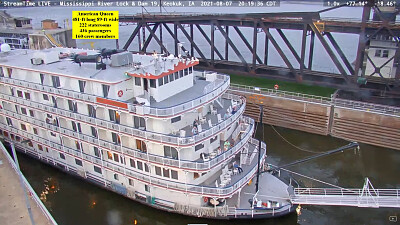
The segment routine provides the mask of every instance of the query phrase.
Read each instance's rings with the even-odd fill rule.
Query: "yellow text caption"
[[[119,11],[72,11],[72,38],[75,39],[119,39]]]

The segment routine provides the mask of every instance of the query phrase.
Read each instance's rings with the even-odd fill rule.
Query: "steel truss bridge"
[[[302,82],[310,84],[346,89],[374,89],[391,91],[393,93],[400,93],[400,68],[396,73],[395,78],[388,79],[383,76],[381,69],[394,59],[394,67],[399,68],[400,53],[398,48],[393,56],[380,66],[375,65],[369,56],[365,53],[371,40],[384,36],[390,37],[397,45],[400,39],[400,23],[393,22],[395,17],[399,12],[397,8],[389,19],[375,4],[375,0],[370,0],[363,8],[362,19],[352,21],[341,19],[325,19],[320,16],[321,13],[331,10],[336,10],[340,13],[342,5],[315,12],[282,13],[220,14],[182,14],[160,13],[156,14],[144,13],[133,15],[120,15],[120,23],[135,24],[134,29],[122,49],[128,49],[134,52],[147,53],[150,42],[155,41],[162,53],[179,55],[181,48],[189,57],[198,56],[201,68],[226,72],[231,72],[257,76],[262,76],[282,80]],[[351,62],[343,51],[345,43],[338,43],[334,37],[334,33],[358,34],[359,38],[355,61]],[[321,55],[314,51],[317,41],[321,45],[329,57],[327,64],[333,64],[339,73],[316,71],[313,67],[313,60]],[[270,57],[280,57],[286,66],[280,67],[270,65],[269,61]],[[365,74],[365,62],[370,62],[375,70],[370,74]],[[296,51],[292,40],[300,40],[301,44],[300,51]],[[173,44],[166,45],[164,34],[173,39]],[[371,10],[374,10],[375,14],[379,21],[369,19]],[[209,45],[205,47],[199,45],[198,41],[199,37]],[[292,38],[288,39],[287,34],[289,30],[301,31],[294,34],[290,34]],[[273,55],[267,49],[274,48],[279,55]],[[248,50],[252,57],[245,57],[243,50]],[[367,84],[360,84],[360,77],[368,80]],[[231,38],[233,32],[240,38]],[[288,49],[289,54],[284,53],[284,49]],[[186,48],[180,43],[187,43]],[[239,61],[232,60],[235,56]],[[244,46],[240,50],[237,46]],[[260,54],[261,48],[264,54]],[[252,34],[248,35],[250,29]],[[297,35],[294,39],[292,35]]]

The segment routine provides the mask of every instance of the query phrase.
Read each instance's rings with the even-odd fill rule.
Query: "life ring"
[[[203,200],[206,204],[208,201],[208,197],[203,197]]]
[[[122,97],[123,96],[123,92],[124,91],[120,90],[118,92],[118,97]]]
[[[277,84],[275,84],[274,87],[275,90],[278,90],[279,89],[279,85]]]

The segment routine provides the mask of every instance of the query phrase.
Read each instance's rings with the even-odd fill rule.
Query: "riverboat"
[[[262,170],[267,155],[266,144],[253,138],[255,127],[254,120],[243,115],[246,104],[245,98],[228,92],[230,76],[213,72],[193,70],[199,62],[197,58],[158,54],[135,54],[125,51],[104,49],[100,51],[68,48],[56,48],[41,50],[9,50],[8,46],[2,44],[0,56],[0,134],[5,142],[12,142],[21,151],[49,164],[136,201],[166,211],[192,216],[219,219],[244,219],[276,217],[292,213],[295,208],[288,199],[293,188],[270,173],[259,174],[259,188],[256,193],[258,167]]]

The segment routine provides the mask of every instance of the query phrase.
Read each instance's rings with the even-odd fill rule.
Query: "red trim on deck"
[[[174,69],[173,70],[169,70],[166,72],[164,72],[159,75],[155,75],[148,73],[143,74],[131,73],[128,72],[126,73],[128,76],[145,78],[150,79],[156,79],[161,78],[163,77],[188,68],[199,64],[199,61],[196,61],[192,62],[188,63],[190,64],[186,64],[186,62],[178,62],[178,64],[176,65],[174,65]]]
[[[96,100],[99,104],[100,103],[113,106],[120,108],[123,108],[128,109],[128,105],[125,103],[120,102],[111,100],[98,97],[97,96]]]

